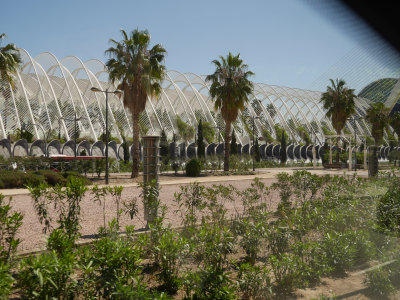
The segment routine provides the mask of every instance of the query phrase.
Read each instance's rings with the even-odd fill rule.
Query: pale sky
[[[110,46],[109,38],[122,39],[119,30],[148,29],[151,35],[151,44],[160,43],[169,51],[165,61],[167,69],[206,75],[213,72],[212,60],[231,52],[235,54],[240,53],[243,60],[255,74],[252,81],[298,88],[314,88],[320,90],[331,75],[330,71],[352,53],[356,56],[370,49],[358,31],[361,21],[345,12],[335,15],[331,9],[333,1],[293,0],[253,0],[249,1],[229,0],[212,0],[192,1],[188,0],[148,1],[120,0],[111,1],[97,0],[49,0],[27,1],[17,0],[11,1],[1,0],[0,23],[0,33],[5,32],[9,37],[4,43],[13,43],[29,52],[32,57],[42,52],[53,52],[59,59],[69,55],[77,56],[83,61],[94,58],[106,61],[105,50]],[[348,78],[350,84],[354,79]],[[337,74],[342,75],[340,69]]]

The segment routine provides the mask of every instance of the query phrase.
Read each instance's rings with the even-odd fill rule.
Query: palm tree
[[[390,124],[397,135],[398,140],[400,143],[400,112],[398,111],[394,113],[393,114],[390,119]]]
[[[128,35],[125,30],[120,30],[123,36],[123,40],[119,42],[113,39],[109,41],[114,45],[105,51],[110,57],[106,64],[109,72],[109,77],[112,82],[120,81],[118,88],[124,91],[123,102],[125,107],[129,109],[132,114],[133,132],[133,164],[131,178],[138,177],[139,171],[139,119],[140,113],[144,111],[148,96],[153,97],[158,97],[162,89],[160,84],[165,74],[165,67],[162,63],[166,54],[166,50],[159,44],[156,45],[149,49],[150,35],[147,30],[141,31],[135,29]]]
[[[243,60],[239,58],[240,54],[233,56],[230,52],[226,58],[220,55],[220,60],[214,60],[211,62],[215,65],[216,69],[214,73],[206,77],[206,81],[211,82],[210,94],[215,103],[214,104],[215,110],[221,110],[221,115],[225,122],[225,138],[224,171],[229,171],[229,162],[231,131],[231,124],[237,119],[239,111],[244,109],[253,90],[253,85],[249,78],[249,77],[255,74],[248,70],[248,65],[243,63]]]
[[[336,79],[336,84],[331,78],[330,81],[332,86],[327,86],[327,91],[322,94],[320,101],[323,105],[323,107],[326,111],[326,116],[331,119],[332,125],[338,135],[340,135],[345,125],[346,121],[351,115],[355,113],[355,105],[354,98],[356,97],[354,93],[354,89],[350,89],[344,85],[346,85],[345,81],[341,79],[340,80]],[[339,153],[337,150],[336,157],[336,161],[339,162]],[[338,145],[339,139],[337,139],[337,147]]]
[[[375,141],[375,145],[377,146],[381,144],[383,139],[384,130],[388,128],[390,120],[389,115],[390,109],[380,102],[374,103],[367,109],[366,114],[366,119],[372,126],[371,133]]]
[[[0,36],[0,80],[5,82],[0,82],[0,89],[5,100],[4,111],[4,126],[6,130],[9,110],[9,100],[11,96],[11,91],[10,88],[15,91],[15,83],[13,75],[16,74],[19,67],[22,61],[20,56],[18,50],[14,44],[8,44],[1,48],[1,40],[7,36],[3,32]]]
[[[375,141],[375,145],[371,147],[372,153],[372,157],[368,160],[370,161],[369,166],[369,175],[374,177],[377,173],[378,169],[377,146],[381,144],[383,139],[384,130],[388,128],[389,124],[389,116],[390,109],[386,107],[383,103],[379,102],[378,103],[374,103],[367,109],[366,114],[366,119],[372,126],[371,133]]]

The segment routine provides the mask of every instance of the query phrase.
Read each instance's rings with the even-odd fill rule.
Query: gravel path
[[[14,210],[22,213],[24,217],[22,226],[19,231],[18,236],[21,240],[19,248],[19,253],[24,253],[45,248],[46,235],[42,233],[42,227],[34,211],[30,195],[23,194],[13,196],[12,201],[12,206]],[[90,239],[97,233],[100,226],[103,226],[103,211],[101,206],[93,201],[93,197],[88,191],[81,205],[82,220],[81,227],[82,241]],[[171,224],[173,227],[180,226],[181,217],[175,212],[178,208],[174,200],[174,193],[180,190],[180,184],[173,184],[169,184],[161,185],[160,196],[161,203],[167,206],[166,218],[166,222]],[[122,195],[122,201],[137,197],[137,202],[139,209],[139,214],[134,220],[130,220],[129,216],[123,215],[120,220],[121,228],[123,228],[127,225],[134,225],[137,230],[144,229],[145,223],[143,216],[143,205],[141,199],[139,198],[140,188],[135,186],[124,187]],[[111,221],[116,215],[116,205],[111,196],[106,199],[106,222]],[[220,181],[219,183],[225,185],[231,184],[236,188],[241,190],[250,186],[252,180],[239,180],[237,181]],[[241,211],[241,206],[238,199],[234,202],[225,204],[229,214],[234,214],[237,210]],[[271,208],[274,208],[278,199],[276,193],[270,197]],[[268,178],[260,180],[266,184],[269,185],[277,180]],[[201,183],[207,186],[218,183]],[[56,219],[56,215],[52,213],[52,218]]]

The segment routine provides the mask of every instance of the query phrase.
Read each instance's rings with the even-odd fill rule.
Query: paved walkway
[[[160,176],[160,186],[169,185],[187,184],[192,182],[207,183],[248,180],[252,180],[256,177],[263,179],[274,179],[278,173],[285,172],[291,174],[296,170],[306,170],[312,174],[323,175],[354,175],[355,171],[348,171],[348,169],[325,169],[321,167],[314,168],[310,167],[298,167],[294,168],[264,168],[256,169],[255,175],[241,175],[215,176],[211,175],[192,178],[193,177],[183,177],[182,174],[176,177],[169,174],[169,176]],[[21,195],[29,194],[28,189],[0,189],[0,193],[6,196]],[[125,183],[112,183],[111,181],[110,186],[114,186],[119,185],[125,187],[134,187],[138,186],[138,182]],[[111,173],[110,178],[122,177],[129,178],[130,173]],[[368,177],[368,170],[357,170],[356,174],[361,177]],[[99,186],[103,186],[101,183]]]

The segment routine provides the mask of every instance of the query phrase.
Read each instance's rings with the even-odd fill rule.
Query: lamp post
[[[108,184],[109,182],[109,175],[108,156],[108,94],[111,94],[122,95],[122,91],[118,90],[117,90],[110,92],[109,93],[108,88],[104,91],[99,89],[95,87],[92,87],[90,90],[94,92],[100,92],[105,93],[106,99],[106,117],[105,131],[106,147],[105,154],[106,158],[105,183]]]
[[[253,153],[253,173],[255,170],[255,151],[256,153],[255,146],[255,119],[259,119],[259,116],[252,116],[253,133],[253,150],[254,148]]]

